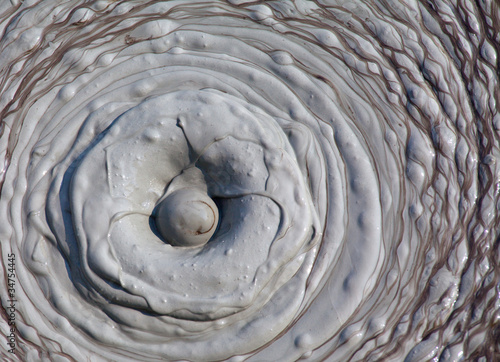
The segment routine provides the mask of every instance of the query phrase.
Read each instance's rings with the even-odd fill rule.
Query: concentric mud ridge
[[[22,360],[217,361],[348,361],[500,360],[500,248],[498,243],[500,172],[498,168],[500,4],[490,1],[243,1],[32,1],[0,3],[0,235],[2,259],[2,359]]]

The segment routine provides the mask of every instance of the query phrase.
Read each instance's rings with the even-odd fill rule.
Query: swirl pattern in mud
[[[500,3],[492,1],[243,1],[30,1],[0,4],[0,188],[0,235],[3,267],[2,278],[2,360],[116,360],[263,361],[430,360],[451,361],[500,358],[500,248],[498,243],[500,172],[498,168]],[[14,295],[16,301],[13,320],[9,307]]]

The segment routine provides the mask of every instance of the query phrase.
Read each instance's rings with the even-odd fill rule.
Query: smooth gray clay
[[[183,188],[168,195],[158,206],[158,211],[155,217],[155,222],[156,226],[164,240],[175,246],[201,246],[207,243],[213,235],[216,229],[219,218],[218,208],[214,202],[205,192],[192,188]]]
[[[500,4],[496,1],[241,1],[106,1],[0,1],[0,181],[1,301],[6,311],[0,320],[0,360],[185,361],[349,361],[492,361],[500,359],[499,138],[499,99]],[[12,296],[16,299],[14,321],[8,311]],[[15,274],[8,270],[11,254],[15,254]],[[14,332],[14,348],[7,343]]]

